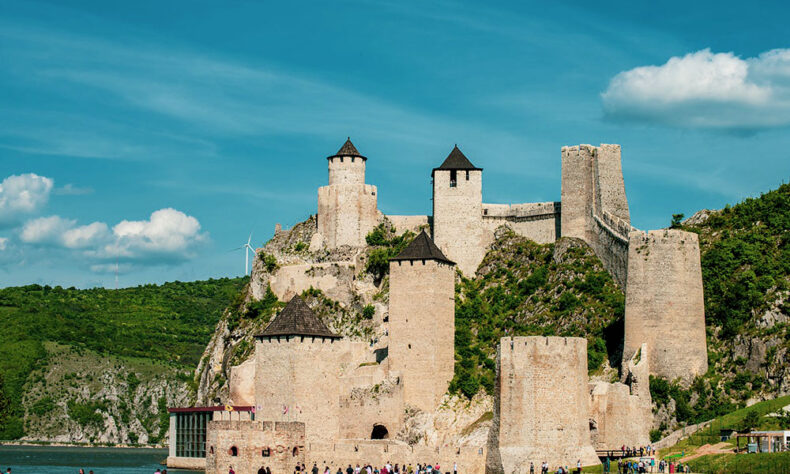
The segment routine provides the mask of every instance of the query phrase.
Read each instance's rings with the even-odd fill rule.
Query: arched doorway
[[[371,435],[371,439],[388,439],[389,435],[387,428],[383,425],[378,424],[374,424]]]

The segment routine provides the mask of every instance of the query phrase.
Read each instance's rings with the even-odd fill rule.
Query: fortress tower
[[[406,249],[390,261],[390,294],[389,299],[390,341],[388,353],[392,370],[399,372],[404,388],[404,402],[427,412],[433,411],[446,391],[454,373],[454,304],[455,264],[447,259],[423,230]]]
[[[339,336],[331,332],[298,295],[293,297],[281,312],[256,339],[255,403],[266,420],[304,422],[306,439],[317,440],[333,440],[339,436],[339,394],[341,390],[338,371],[341,356],[349,349]]]
[[[345,245],[354,246],[365,246],[365,236],[378,224],[377,191],[376,186],[365,184],[365,168],[367,158],[361,155],[349,139],[344,144],[336,154],[328,157],[329,184],[318,189],[318,232],[323,237],[325,246],[330,249]]]
[[[433,191],[433,238],[436,244],[444,253],[457,262],[460,270],[467,276],[473,276],[486,251],[486,246],[483,241],[482,214],[482,169],[475,167],[456,145],[443,163],[432,171]]]
[[[567,337],[516,337],[501,339],[497,352],[497,374],[493,424],[489,435],[486,473],[503,473],[528,472],[531,461],[537,468],[544,459],[550,466],[563,465],[574,466],[578,458],[583,466],[600,464],[591,443],[589,423],[589,399],[587,379],[587,342],[585,338]]]

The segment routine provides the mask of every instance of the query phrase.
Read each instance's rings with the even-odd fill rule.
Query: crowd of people
[[[322,471],[315,462],[312,468],[308,471],[304,463],[297,464],[294,469],[294,474],[442,474],[442,469],[439,463],[433,464],[418,464],[414,466],[405,463],[401,464],[397,463],[393,465],[388,460],[381,468],[368,464],[362,466],[359,464],[353,467],[349,463],[346,468],[339,467],[335,470],[326,465]],[[272,474],[267,466],[258,471],[258,474]],[[452,465],[452,474],[457,474],[457,464]],[[450,474],[449,469],[445,474]]]

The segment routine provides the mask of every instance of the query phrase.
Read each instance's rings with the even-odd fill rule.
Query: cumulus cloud
[[[20,232],[19,238],[23,243],[69,249],[79,251],[82,256],[93,261],[91,268],[98,272],[106,272],[111,264],[102,262],[122,260],[126,265],[168,263],[189,259],[193,257],[198,246],[207,240],[207,234],[202,232],[198,219],[170,207],[153,212],[148,220],[131,221],[124,220],[111,228],[104,222],[95,222],[85,225],[77,225],[77,221],[56,216],[43,217],[31,220],[25,223]]]
[[[602,95],[604,110],[607,118],[620,121],[634,121],[680,127],[716,129],[735,131],[750,131],[790,125],[790,49],[777,49],[765,52],[756,57],[743,59],[731,53],[714,53],[707,49],[674,58],[659,66],[643,66],[619,73],[611,80],[607,89]]]
[[[197,219],[173,208],[165,208],[152,213],[148,220],[138,221],[123,221],[113,227],[113,233],[116,239],[115,243],[105,248],[106,252],[130,258],[156,257],[179,260],[189,258],[193,255],[194,247],[207,239],[206,234],[200,232],[201,226]]]
[[[2,237],[0,237],[0,251],[5,251],[7,247],[8,242],[8,238]]]
[[[0,225],[7,224],[16,220],[20,215],[35,212],[46,204],[54,183],[51,178],[41,176],[31,173],[18,175],[13,175],[6,178],[0,183]]]

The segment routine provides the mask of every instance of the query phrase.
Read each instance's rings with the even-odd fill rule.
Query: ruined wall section
[[[306,423],[306,437],[311,440],[330,440],[339,438],[340,410],[339,403],[341,388],[338,373],[343,371],[345,357],[352,352],[349,341],[319,337],[283,336],[281,337],[261,338],[256,341],[255,404],[261,408],[256,415],[272,421],[296,421]]]
[[[390,285],[389,308],[390,339],[388,355],[392,372],[400,376],[404,387],[404,402],[429,413],[434,410],[445,393],[454,374],[454,297],[455,271],[453,265],[435,260],[399,260],[390,262]]]
[[[433,240],[446,256],[455,262],[463,273],[470,277],[474,275],[486,251],[481,221],[482,209],[482,170],[458,170],[456,182],[450,183],[451,171],[435,169],[433,179]]]
[[[398,377],[394,377],[363,387],[354,388],[348,394],[341,397],[340,404],[340,431],[342,439],[371,439],[375,426],[383,427],[386,431],[385,439],[393,437],[401,428],[404,415],[404,400],[403,385]]]
[[[400,234],[408,230],[416,234],[424,229],[428,229],[431,221],[429,216],[425,215],[386,215],[387,218],[391,223],[394,228],[396,233]]]
[[[647,345],[643,344],[641,348],[623,369],[625,383],[616,383],[596,382],[590,383],[590,403],[591,437],[593,445],[597,450],[617,450],[624,446],[643,446],[649,444],[649,433],[652,417],[652,404],[649,386],[649,364],[647,355]]]
[[[489,435],[486,473],[528,472],[530,461],[537,467],[545,460],[552,466],[563,465],[574,465],[579,458],[584,466],[600,463],[591,444],[589,424],[589,397],[587,383],[587,342],[582,338],[542,337],[501,338],[497,353],[497,374],[493,425]]]
[[[625,319],[624,361],[630,359],[643,343],[647,343],[647,355],[651,373],[672,380],[678,378],[689,381],[697,375],[704,374],[708,366],[707,357],[703,290],[698,235],[680,230],[656,230],[645,233],[637,231],[630,233]]]
[[[253,421],[211,421],[207,428],[205,470],[206,474],[223,474],[228,472],[231,465],[237,473],[256,473],[261,467],[268,466],[274,474],[291,472],[296,463],[305,461],[305,427],[303,423],[289,422]],[[264,450],[268,450],[269,456],[263,457]],[[236,448],[236,455],[232,455],[232,448]]]
[[[483,240],[486,247],[494,240],[494,232],[501,226],[507,226],[516,233],[538,243],[553,243],[560,235],[560,202],[542,202],[540,203],[505,204],[482,204],[482,212]]]

